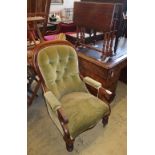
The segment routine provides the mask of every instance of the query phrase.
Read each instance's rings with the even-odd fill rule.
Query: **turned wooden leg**
[[[106,126],[108,124],[109,114],[108,116],[104,116],[102,119],[103,126]]]
[[[66,148],[68,152],[72,152],[74,147],[73,142],[69,142],[71,143],[66,143]]]

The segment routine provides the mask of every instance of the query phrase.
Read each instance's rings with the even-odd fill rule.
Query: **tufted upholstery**
[[[109,106],[99,99],[89,93],[85,85],[79,76],[78,61],[76,52],[73,47],[69,46],[66,41],[60,41],[65,44],[56,44],[52,42],[49,45],[39,49],[39,52],[37,58],[38,67],[45,82],[45,84],[48,90],[44,95],[46,100],[48,110],[51,117],[62,134],[65,135],[60,125],[60,123],[57,117],[57,109],[61,107],[64,110],[65,114],[69,121],[67,125],[70,133],[71,138],[74,138],[84,131],[96,125],[96,124],[100,119],[109,114]],[[100,83],[94,83],[94,80],[93,83],[97,88],[100,87]],[[87,81],[91,82],[90,81],[87,77]]]
[[[73,92],[78,92],[82,91],[83,92],[87,92],[87,90],[85,86],[79,77],[78,65],[78,61],[77,56],[75,51],[72,47],[65,45],[55,45],[44,48],[40,51],[38,55],[38,60],[39,66],[47,87],[48,87],[48,89],[52,91],[55,96],[59,99],[64,95]]]
[[[96,125],[97,122],[107,114],[108,114],[109,110],[109,109],[108,105],[104,104],[101,100],[88,93],[82,92],[74,92],[64,96],[60,101],[62,104],[62,106],[65,111],[66,116],[69,118],[69,122],[68,126],[70,133],[72,136],[74,138],[84,131],[93,126]]]

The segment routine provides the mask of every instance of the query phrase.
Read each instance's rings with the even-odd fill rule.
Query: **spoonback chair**
[[[94,80],[89,77],[86,77],[81,80],[82,76],[79,76],[78,61],[77,54],[73,46],[70,42],[62,40],[57,40],[55,41],[48,41],[37,45],[34,51],[35,53],[34,62],[35,68],[37,72],[40,77],[44,95],[45,100],[49,114],[57,127],[61,133],[65,141],[67,150],[72,152],[73,148],[73,143],[75,138],[81,133],[93,127],[102,119],[103,125],[107,124],[110,113],[110,106],[98,98],[90,94],[86,87],[85,83],[89,84],[99,90],[100,89],[104,90],[105,95],[111,95],[111,92],[103,88],[100,83]]]

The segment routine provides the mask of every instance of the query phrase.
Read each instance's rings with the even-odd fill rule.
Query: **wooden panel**
[[[74,17],[73,19],[75,24],[81,27],[84,27],[94,29],[98,31],[101,31],[106,32],[111,30],[113,22],[113,17],[114,13],[115,5],[114,3],[101,3],[89,2],[91,3],[85,2],[75,2],[74,5]]]
[[[44,36],[44,32],[45,33],[48,20],[48,16],[50,7],[51,0],[27,0],[27,17],[35,17],[39,16],[40,18],[40,16],[44,18],[44,21],[38,22],[41,23],[43,24],[43,30],[42,32]],[[29,23],[31,22],[28,23],[28,27],[35,27],[34,24],[34,20],[33,22]],[[41,33],[39,34],[41,37]],[[43,40],[42,37],[41,38],[41,40]]]
[[[127,10],[127,0],[82,0],[80,1],[87,2],[95,2],[108,3],[122,3],[123,5],[123,12],[126,12]]]
[[[94,2],[102,2],[106,3],[104,2],[109,3],[116,3],[120,2],[121,3],[125,1],[126,0],[81,0],[81,1]]]
[[[87,75],[91,75],[92,78],[94,78],[100,82],[102,82],[102,80],[106,81],[108,76],[108,71],[105,69],[101,67],[97,67],[97,66],[96,64],[89,61],[89,60],[80,56],[82,55],[78,53],[79,59],[79,63],[80,73],[82,73],[82,75],[87,76]],[[93,75],[92,73],[93,71]]]
[[[120,73],[123,67],[124,68],[127,64],[127,59],[123,59],[125,60],[119,62],[115,67],[110,68],[106,68],[102,65],[99,65],[103,63],[97,61],[97,60],[90,58],[89,59],[86,55],[84,58],[80,52],[78,52],[79,66],[80,73],[85,77],[86,76],[88,76],[102,83],[102,86],[107,89],[112,91],[115,95],[116,85],[117,87],[117,82],[119,79]],[[93,89],[89,88],[90,92],[94,94],[95,93],[96,93]]]
[[[28,16],[33,16],[44,15],[48,15],[50,6],[51,0],[27,0],[27,12]]]

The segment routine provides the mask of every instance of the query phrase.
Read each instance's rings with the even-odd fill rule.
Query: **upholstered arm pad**
[[[83,80],[85,83],[97,89],[100,89],[101,87],[102,91],[104,91],[106,94],[111,95],[112,95],[112,92],[104,88],[103,88],[101,83],[89,77],[84,77]]]
[[[53,94],[51,91],[48,91],[44,93],[45,99],[47,100],[51,107],[53,111],[55,111],[61,107],[61,104]]]
[[[102,85],[100,82],[99,82],[89,77],[84,77],[83,80],[85,83],[97,89],[98,89],[103,86]]]

